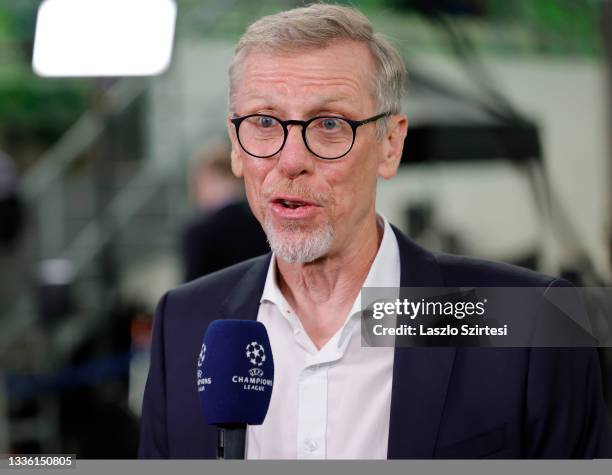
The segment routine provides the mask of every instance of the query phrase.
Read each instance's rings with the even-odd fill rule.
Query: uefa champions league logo
[[[265,352],[263,346],[258,343],[254,341],[246,345],[246,356],[250,363],[256,366],[261,367],[266,360]]]
[[[212,384],[212,377],[204,377],[203,372],[201,368],[205,359],[206,349],[206,345],[202,344],[201,350],[198,357],[197,368],[197,384],[198,392],[201,392],[205,390],[205,386]]]
[[[241,384],[243,389],[249,391],[255,391],[260,392],[272,387],[273,381],[270,379],[263,379],[264,371],[260,368],[266,360],[266,354],[263,346],[255,341],[253,341],[245,346],[245,355],[250,364],[254,366],[248,370],[249,376],[236,375],[232,376],[232,383]]]

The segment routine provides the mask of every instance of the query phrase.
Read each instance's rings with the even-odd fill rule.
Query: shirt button
[[[310,439],[306,439],[304,442],[305,449],[309,452],[313,452],[317,450],[318,446],[318,443],[314,440]]]

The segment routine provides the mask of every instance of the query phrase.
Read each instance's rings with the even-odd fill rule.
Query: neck
[[[278,285],[288,302],[296,312],[304,328],[315,345],[320,348],[328,341],[343,324],[349,311],[363,284],[378,250],[384,230],[377,223],[375,214],[352,235],[348,246],[312,262],[291,264],[281,259],[276,260],[278,271]]]

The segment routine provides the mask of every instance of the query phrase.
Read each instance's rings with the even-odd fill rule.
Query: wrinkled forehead
[[[237,105],[260,98],[296,99],[323,102],[349,102],[356,106],[371,108],[374,102],[375,88],[375,65],[371,53],[365,45],[359,43],[343,41],[319,49],[265,50],[261,51],[254,48],[240,52],[232,71],[230,94],[232,105]]]

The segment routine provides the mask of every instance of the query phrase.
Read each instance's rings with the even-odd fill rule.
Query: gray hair
[[[333,41],[349,40],[364,44],[370,52],[375,64],[372,81],[374,99],[379,112],[401,113],[401,99],[404,91],[405,65],[400,55],[380,33],[375,33],[369,20],[359,11],[350,7],[325,4],[312,4],[306,7],[302,7],[263,17],[250,25],[240,39],[235,49],[234,57],[229,69],[230,87],[230,108],[233,109],[234,97],[240,68],[248,53],[252,50],[283,53],[294,53],[302,49],[312,50],[326,47]],[[386,121],[382,120],[377,123],[379,138],[385,132]]]

